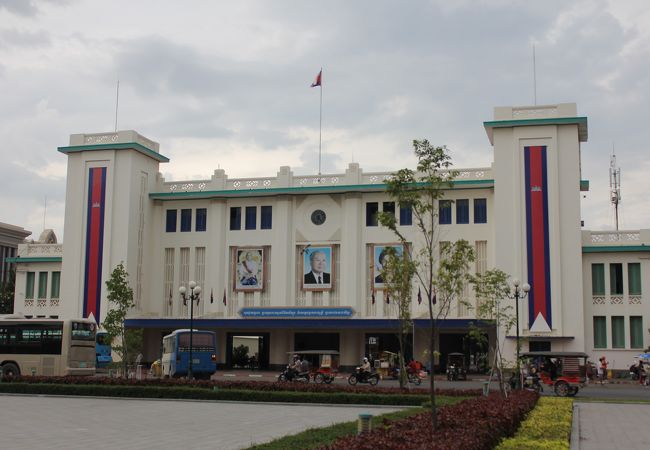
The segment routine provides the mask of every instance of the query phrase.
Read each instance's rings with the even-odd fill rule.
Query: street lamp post
[[[195,281],[189,281],[189,295],[187,295],[187,290],[184,285],[179,288],[179,292],[185,304],[189,297],[190,305],[190,325],[189,356],[188,379],[192,380],[193,376],[192,370],[193,368],[193,305],[195,300],[198,303],[200,296],[201,291],[201,287],[196,285]]]
[[[520,343],[519,320],[519,299],[525,298],[530,290],[530,286],[528,283],[524,283],[520,288],[520,282],[518,279],[514,279],[513,282],[514,289],[512,294],[510,298],[514,298],[516,306],[516,368],[519,380],[519,385],[517,386],[521,389],[522,385],[520,365]]]

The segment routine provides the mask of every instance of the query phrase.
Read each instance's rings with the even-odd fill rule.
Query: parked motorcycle
[[[359,368],[357,368],[356,372],[351,374],[348,378],[348,383],[351,385],[355,385],[358,383],[367,383],[373,386],[379,382],[379,375],[376,373],[371,373],[363,371]]]
[[[299,372],[297,373],[291,369],[288,365],[285,370],[280,374],[279,374],[277,378],[278,382],[285,382],[290,381],[306,383],[310,382],[310,377],[309,372]]]

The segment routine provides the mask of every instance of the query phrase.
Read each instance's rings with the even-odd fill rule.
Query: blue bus
[[[113,362],[110,342],[108,342],[108,333],[103,331],[98,331],[96,334],[96,342],[95,346],[96,354],[96,368],[104,368]]]
[[[161,360],[162,370],[162,375],[164,378],[187,376],[189,367],[190,329],[176,330],[163,338],[163,352]],[[211,375],[216,372],[216,333],[211,331],[205,331],[193,330],[192,335],[192,377],[209,379]]]

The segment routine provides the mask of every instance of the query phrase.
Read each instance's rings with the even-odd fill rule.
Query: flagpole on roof
[[[322,79],[321,77],[319,88],[320,86],[320,111],[319,132],[319,165],[318,174],[320,177],[321,173],[321,157],[322,135],[322,83]],[[322,67],[320,73],[322,78]]]

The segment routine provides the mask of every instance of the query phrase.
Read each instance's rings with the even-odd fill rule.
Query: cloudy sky
[[[411,139],[424,138],[450,148],[456,167],[482,167],[490,165],[492,151],[481,122],[492,119],[494,106],[534,104],[532,46],[536,51],[537,104],[577,102],[579,115],[589,117],[589,141],[582,146],[582,177],[591,181],[591,190],[583,200],[583,217],[589,229],[613,229],[614,217],[608,194],[608,167],[613,145],[622,173],[621,229],[650,228],[650,208],[647,198],[650,174],[648,108],[650,92],[650,5],[645,1],[505,1],[287,1],[179,1],[0,0],[0,184],[0,221],[22,226],[38,236],[44,225],[63,237],[66,156],[55,151],[74,133],[113,131],[115,124],[116,82],[120,81],[118,129],[133,129],[161,144],[161,152],[172,160],[160,168],[167,180],[207,178],[220,166],[231,178],[275,175],[280,165],[289,165],[298,175],[318,172],[319,91],[308,87],[323,66],[323,173],[342,172],[350,161],[358,162],[365,171],[393,170],[413,163]]]

